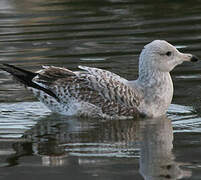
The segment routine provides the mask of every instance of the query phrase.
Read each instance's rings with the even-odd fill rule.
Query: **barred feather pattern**
[[[79,66],[83,71],[74,72],[67,69],[50,66],[51,67],[44,67],[44,69],[38,72],[38,76],[33,79],[34,82],[39,84],[39,85],[49,89],[59,97],[57,101],[52,97],[45,94],[41,92],[36,92],[37,90],[33,90],[37,97],[49,107],[52,106],[59,106],[55,109],[58,111],[64,111],[67,115],[70,108],[72,112],[72,105],[76,115],[83,116],[105,117],[108,118],[132,118],[138,116],[139,113],[137,109],[140,103],[140,99],[136,94],[135,90],[127,84],[127,80],[115,74],[108,71],[89,67]]]

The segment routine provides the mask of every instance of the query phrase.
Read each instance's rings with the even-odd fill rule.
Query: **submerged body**
[[[35,96],[51,110],[58,113],[71,116],[73,115],[78,116],[108,118],[132,118],[141,115],[151,117],[157,117],[165,114],[171,102],[173,94],[173,87],[172,80],[169,73],[176,65],[180,64],[184,61],[195,61],[198,59],[189,54],[180,53],[176,48],[165,41],[157,40],[145,46],[140,56],[139,65],[139,76],[137,80],[129,81],[115,74],[105,70],[94,68],[79,66],[82,71],[72,71],[67,69],[50,66],[51,67],[45,67],[41,70],[35,73],[32,73],[10,65],[4,65],[0,68],[10,73],[34,93]]]

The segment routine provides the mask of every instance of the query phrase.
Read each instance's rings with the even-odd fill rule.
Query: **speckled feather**
[[[86,71],[74,72],[67,69],[50,66],[51,67],[46,67],[38,72],[38,76],[33,79],[33,81],[46,88],[50,89],[58,98],[60,105],[64,104],[63,108],[67,108],[70,106],[69,103],[80,103],[86,106],[91,106],[95,112],[96,116],[115,117],[119,116],[126,117],[133,117],[137,116],[138,112],[137,108],[138,104],[139,106],[140,100],[135,93],[134,89],[127,85],[127,80],[115,74],[108,71],[89,67],[79,66],[79,68]],[[86,112],[82,112],[80,109],[79,116],[86,115]],[[47,101],[43,96],[41,101]],[[68,112],[68,109],[65,109],[65,112]]]

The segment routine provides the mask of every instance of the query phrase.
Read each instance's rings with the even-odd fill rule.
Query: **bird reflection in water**
[[[184,177],[190,177],[191,175],[191,171],[183,170],[179,167],[183,164],[175,161],[175,158],[173,152],[172,153],[173,147],[173,130],[171,122],[171,120],[165,116],[155,119],[148,119],[148,122],[143,121],[141,129],[141,141],[140,168],[140,172],[144,179],[149,180],[164,180],[169,179],[173,180],[180,179]]]
[[[182,169],[179,167],[184,164],[175,161],[174,155],[172,151],[173,147],[173,130],[171,122],[172,121],[165,116],[157,119],[147,119],[135,121],[133,120],[116,120],[108,121],[85,119],[66,119],[66,117],[54,116],[50,116],[42,119],[34,126],[24,134],[23,139],[32,143],[32,150],[33,154],[41,156],[43,166],[62,166],[74,164],[79,167],[84,165],[86,173],[93,173],[96,167],[96,173],[101,173],[110,174],[112,169],[103,168],[103,166],[114,164],[119,160],[120,163],[127,163],[132,167],[137,164],[139,158],[139,171],[142,177],[147,180],[180,179],[183,177],[191,177],[191,171]],[[16,146],[15,151],[17,152],[18,156],[24,152],[22,141],[20,146]],[[121,173],[114,170],[114,173]],[[130,170],[123,173],[130,173]]]

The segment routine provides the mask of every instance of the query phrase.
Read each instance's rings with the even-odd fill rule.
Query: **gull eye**
[[[171,56],[172,52],[168,51],[166,54],[167,56]]]

